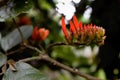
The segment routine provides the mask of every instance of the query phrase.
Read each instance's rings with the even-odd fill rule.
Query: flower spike
[[[83,26],[81,21],[80,23],[79,23],[75,15],[73,16],[73,20],[74,21],[70,20],[70,34],[68,34],[65,23],[64,18],[63,16],[62,19],[62,29],[64,33],[65,37],[68,42],[68,43],[72,44],[71,43],[77,42],[81,44],[87,44],[85,45],[91,44],[95,44],[99,46],[104,44],[104,41],[106,37],[105,34],[105,29],[104,29],[101,27],[99,27],[95,25],[90,24],[86,25],[84,24]]]

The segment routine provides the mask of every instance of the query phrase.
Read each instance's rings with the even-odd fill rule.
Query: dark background
[[[106,35],[107,37],[105,41],[105,45],[101,47],[100,46],[100,51],[98,56],[99,60],[99,64],[98,67],[100,68],[102,67],[106,73],[107,79],[114,80],[116,78],[120,78],[120,0],[95,0],[92,4],[93,11],[92,13],[91,20],[92,18],[92,23],[94,23],[101,26],[105,28],[106,32]],[[118,69],[119,70],[119,74],[116,75],[112,72],[114,72],[114,69]]]

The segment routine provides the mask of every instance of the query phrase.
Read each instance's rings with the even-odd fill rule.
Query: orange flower
[[[45,28],[40,28],[39,31],[39,40],[41,41],[45,40],[49,33],[49,30],[45,30]]]
[[[32,39],[36,41],[38,38],[38,33],[39,35],[38,30],[39,30],[37,26],[35,26],[32,34]]]
[[[79,23],[75,15],[73,16],[73,20],[74,21],[70,20],[70,34],[68,34],[68,31],[67,31],[64,19],[64,17],[62,17],[62,29],[64,33],[66,40],[70,42],[68,43],[74,43],[72,42],[76,41],[82,44],[99,44],[97,45],[101,44],[99,45],[103,44],[104,41],[106,37],[105,34],[105,30],[101,27],[99,27],[95,25],[94,26],[91,24],[86,25],[82,25],[82,22]]]
[[[34,41],[38,40],[42,41],[46,39],[49,34],[49,30],[44,29],[46,28],[41,28],[39,29],[36,25],[35,27],[32,34],[32,38]]]

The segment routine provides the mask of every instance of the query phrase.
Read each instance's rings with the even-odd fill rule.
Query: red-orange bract
[[[39,28],[36,26],[35,26],[32,34],[32,38],[34,41],[38,40],[42,41],[46,39],[49,34],[49,30],[48,30],[44,28]]]
[[[65,21],[63,16],[62,19],[62,29],[66,39],[68,42],[71,42],[71,39],[69,34],[66,28],[66,26]]]
[[[91,24],[86,25],[82,25],[82,22],[79,23],[75,15],[73,16],[73,20],[74,21],[70,20],[70,35],[66,28],[66,24],[65,23],[64,17],[62,17],[62,29],[64,33],[66,39],[69,44],[70,42],[70,44],[74,42],[74,41],[77,42],[81,43],[82,44],[95,44],[100,45],[104,44],[104,41],[106,37],[105,34],[105,30],[101,27],[99,27],[95,25],[94,26]]]

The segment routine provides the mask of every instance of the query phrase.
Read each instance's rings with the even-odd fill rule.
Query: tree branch
[[[18,52],[22,51],[27,47],[20,47],[19,49],[12,51],[6,54],[7,56],[10,55],[11,55]]]
[[[60,46],[67,45],[72,45],[70,46],[75,45],[84,46],[86,44],[80,44],[82,43],[75,42],[71,44],[70,44],[63,42],[59,42],[51,44],[46,48],[46,50],[56,46]]]
[[[23,43],[24,46],[37,52],[41,54],[44,53],[37,48],[29,45],[28,45],[25,43]]]
[[[77,69],[74,69],[57,61],[51,58],[46,54],[41,54],[41,52],[38,48],[25,44],[24,45],[24,46],[37,52],[40,53],[39,56],[28,58],[20,60],[21,61],[25,62],[38,59],[38,60],[42,60],[41,59],[49,62],[56,66],[57,66],[68,71],[80,76],[86,78],[88,80],[102,80],[95,77],[91,76],[87,74],[85,74],[81,72]]]
[[[34,60],[39,60],[41,58],[38,56],[34,56],[36,57],[32,57],[20,60],[18,61],[27,62]]]

